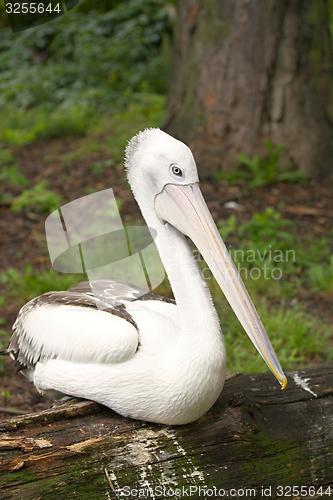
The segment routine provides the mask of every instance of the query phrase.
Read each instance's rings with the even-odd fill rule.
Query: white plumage
[[[170,424],[184,424],[195,420],[209,410],[221,392],[225,377],[225,350],[219,323],[209,291],[194,261],[184,234],[190,236],[199,248],[244,327],[260,353],[283,386],[286,380],[264,329],[218,234],[199,190],[196,165],[189,147],[157,129],[150,129],[139,134],[129,142],[126,153],[127,174],[131,188],[149,228],[154,230],[155,241],[174,293],[176,304],[164,301],[159,296],[145,295],[132,287],[103,280],[99,283],[100,293],[94,298],[87,283],[66,292],[51,292],[32,301],[22,308],[15,323],[13,336],[8,350],[31,379],[39,391],[51,395],[67,395],[94,400],[111,408],[122,415],[154,422]],[[98,308],[100,302],[104,304],[103,311]]]

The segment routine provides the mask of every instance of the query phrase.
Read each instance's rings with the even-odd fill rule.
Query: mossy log
[[[87,499],[122,498],[132,488],[129,499],[141,494],[141,498],[185,498],[183,487],[191,487],[191,498],[204,498],[201,487],[216,488],[216,493],[209,498],[223,498],[220,490],[250,488],[257,493],[246,497],[261,498],[261,487],[272,487],[271,498],[277,498],[277,485],[324,487],[333,486],[333,366],[306,370],[290,374],[288,390],[281,391],[271,375],[246,376],[237,375],[227,380],[223,393],[209,413],[193,424],[177,427],[155,425],[123,418],[103,407],[88,401],[80,401],[32,414],[11,418],[0,423],[0,499],[15,498],[24,499],[73,498]]]

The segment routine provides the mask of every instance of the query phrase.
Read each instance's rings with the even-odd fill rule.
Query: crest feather
[[[131,161],[139,148],[148,137],[154,134],[164,133],[158,128],[147,128],[139,132],[128,141],[125,151],[125,167],[127,171],[131,164]]]

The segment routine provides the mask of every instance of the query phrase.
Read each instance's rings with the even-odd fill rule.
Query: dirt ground
[[[296,221],[299,232],[309,232],[309,227],[314,238],[324,236],[333,228],[333,177],[324,182],[314,181],[303,184],[294,184],[280,183],[250,191],[245,183],[231,186],[221,182],[205,180],[201,185],[202,190],[215,221],[227,219],[231,213],[235,213],[235,208],[228,208],[227,202],[235,202],[238,219],[243,223],[254,211],[261,211],[270,206],[279,210],[284,217]],[[85,195],[89,187],[96,191],[112,187],[116,196],[123,200],[122,212],[127,220],[140,217],[139,211],[124,177],[123,166],[117,165],[107,168],[99,177],[93,176],[90,167],[93,162],[108,159],[99,153],[89,156],[74,164],[65,164],[59,160],[62,154],[69,153],[79,146],[78,141],[61,140],[36,144],[22,148],[16,156],[22,171],[32,185],[46,178],[49,188],[61,194],[65,203]],[[50,268],[44,233],[44,223],[46,216],[27,211],[15,215],[8,206],[2,205],[0,209],[0,239],[1,243],[0,262],[0,271],[6,270],[10,267],[22,269],[25,264],[30,264],[35,268]],[[0,418],[6,418],[12,414],[23,413],[48,407],[50,403],[39,396],[29,382],[20,375],[16,373],[12,362],[6,358],[4,374],[0,379],[0,391],[10,391],[10,398],[0,397]],[[313,297],[304,297],[311,302],[311,310],[333,322],[333,298]],[[7,301],[0,315],[6,319],[5,329],[9,331],[18,311],[18,305]]]

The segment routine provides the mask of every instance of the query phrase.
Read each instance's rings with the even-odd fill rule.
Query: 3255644
[[[57,4],[38,2],[5,2],[6,14],[41,14],[50,13],[48,14],[55,13],[60,14],[63,10],[60,2],[56,3]]]

